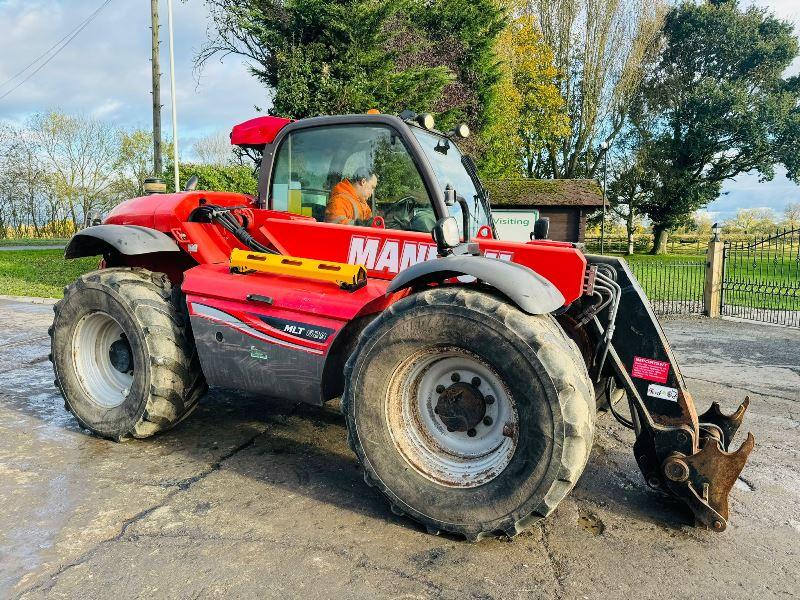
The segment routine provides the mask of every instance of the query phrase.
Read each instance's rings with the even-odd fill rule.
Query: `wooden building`
[[[517,180],[499,180],[489,181],[484,183],[490,194],[490,201],[493,208],[504,209],[537,209],[542,217],[548,217],[550,221],[550,239],[562,241],[584,242],[587,216],[602,209],[603,201],[602,188],[596,180],[584,179],[562,179],[558,180],[526,179]]]

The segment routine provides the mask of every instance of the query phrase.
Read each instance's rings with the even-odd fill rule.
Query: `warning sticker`
[[[668,379],[670,364],[666,362],[635,356],[634,358],[633,367],[631,372],[631,376],[659,383],[666,383]]]
[[[674,388],[653,384],[649,384],[647,392],[648,396],[676,402],[678,401],[678,390]]]

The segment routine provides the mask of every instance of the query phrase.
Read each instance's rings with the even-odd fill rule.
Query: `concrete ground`
[[[414,522],[393,515],[380,495],[363,483],[361,471],[345,443],[345,424],[335,405],[321,409],[291,404],[274,404],[219,391],[209,394],[195,414],[174,431],[151,440],[116,444],[86,435],[68,413],[53,386],[46,330],[52,318],[50,307],[0,299],[0,597],[315,598],[704,598],[775,598],[800,596],[800,331],[760,325],[696,319],[671,320],[664,323],[701,410],[714,399],[730,410],[748,393],[753,400],[745,426],[756,434],[757,446],[731,495],[731,522],[728,530],[720,535],[686,526],[687,514],[678,503],[647,489],[633,461],[631,434],[606,415],[600,419],[592,459],[576,488],[549,518],[513,540],[493,539],[474,544],[425,534]]]

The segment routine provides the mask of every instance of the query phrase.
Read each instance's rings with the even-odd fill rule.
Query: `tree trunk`
[[[634,234],[635,224],[634,219],[635,215],[633,207],[629,205],[629,209],[627,217],[626,225],[628,245],[627,251],[627,255],[631,256],[634,252]]]
[[[667,252],[668,231],[666,227],[662,226],[653,226],[654,238],[653,247],[651,250],[650,254],[655,255],[659,255],[666,254]]]

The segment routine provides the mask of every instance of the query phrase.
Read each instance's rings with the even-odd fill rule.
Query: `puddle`
[[[579,517],[578,521],[581,527],[588,532],[594,535],[600,535],[605,531],[605,526],[602,520],[595,515],[591,514],[586,514]]]

